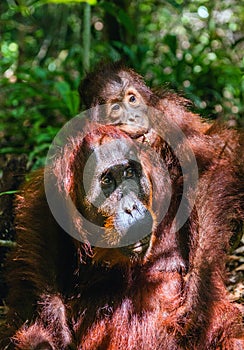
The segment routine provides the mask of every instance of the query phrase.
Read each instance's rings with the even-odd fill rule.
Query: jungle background
[[[2,275],[5,254],[14,246],[14,232],[12,203],[14,195],[27,174],[43,165],[50,144],[60,128],[80,111],[79,99],[77,89],[80,81],[86,73],[102,60],[123,60],[145,77],[147,83],[151,88],[164,87],[177,91],[193,101],[196,111],[207,118],[223,120],[231,127],[244,127],[244,6],[240,0],[155,0],[117,0],[113,1],[95,0],[86,1],[74,0],[1,0],[0,7],[0,264],[0,310],[4,312],[6,288]],[[239,244],[231,249],[229,261],[229,289],[232,293],[231,298],[240,302],[244,301],[244,247],[242,239]]]

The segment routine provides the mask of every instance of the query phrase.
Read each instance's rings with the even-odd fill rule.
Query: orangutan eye
[[[111,108],[112,111],[118,111],[120,109],[120,105],[118,104],[114,104]]]
[[[102,186],[108,186],[112,184],[113,183],[113,179],[112,174],[111,176],[108,172],[108,174],[102,176],[100,181]]]
[[[132,167],[129,167],[125,169],[124,173],[124,177],[128,179],[131,178],[133,178],[136,174],[135,168],[134,170]]]
[[[135,103],[137,100],[137,99],[135,95],[131,95],[129,99],[130,104],[131,103]]]
[[[100,181],[101,189],[105,197],[109,197],[113,192],[116,188],[116,181],[111,172],[106,172],[101,176]]]

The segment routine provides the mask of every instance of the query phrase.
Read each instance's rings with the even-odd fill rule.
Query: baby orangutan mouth
[[[133,139],[137,139],[144,135],[148,133],[148,127],[142,127],[138,128],[138,126],[134,127],[136,126],[131,127],[133,126],[126,124],[118,124],[117,126],[123,131],[127,134]]]

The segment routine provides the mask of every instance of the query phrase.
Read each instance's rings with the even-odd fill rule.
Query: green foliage
[[[214,117],[220,117],[241,123],[241,116],[243,116],[243,101],[244,93],[242,79],[244,65],[243,58],[243,37],[242,33],[243,23],[240,19],[244,14],[243,10],[237,1],[232,1],[232,7],[223,2],[209,2],[197,0],[199,1],[190,1],[188,5],[178,1],[168,2],[171,6],[159,6],[152,10],[153,22],[146,16],[142,16],[143,34],[140,38],[142,42],[150,42],[146,56],[143,60],[142,71],[148,78],[154,86],[161,86],[165,83],[169,83],[175,89],[192,99],[203,114]],[[147,3],[140,6],[143,13],[148,11]],[[153,35],[156,31],[160,35]]]
[[[128,32],[132,31],[132,33],[135,29],[133,21],[129,14],[127,13],[117,5],[114,3],[110,1],[102,1],[100,5],[104,10],[106,12],[115,17],[121,25],[125,27]]]
[[[65,81],[59,81],[54,84],[54,88],[58,91],[64,103],[64,106],[62,106],[67,108],[67,114],[71,116],[73,116],[78,112],[79,104],[79,98],[78,93],[76,90],[72,90],[70,84]]]
[[[97,1],[95,0],[39,0],[38,2],[42,5],[50,3],[54,3],[58,4],[63,3],[63,4],[76,3],[80,3],[84,2],[89,4],[90,5],[96,5]]]
[[[52,139],[63,124],[79,112],[78,84],[85,71],[103,59],[117,60],[122,58],[142,74],[151,87],[162,87],[166,85],[178,91],[193,100],[201,114],[214,118],[222,118],[228,120],[231,125],[243,125],[244,103],[244,61],[243,57],[244,45],[244,9],[238,0],[208,2],[204,0],[192,0],[185,2],[181,0],[165,0],[158,2],[150,0],[137,1],[119,0],[96,1],[70,0],[9,0],[3,2],[0,17],[0,26],[4,29],[0,41],[0,153],[29,153],[29,166],[37,167],[44,163],[45,156]],[[90,9],[87,4],[94,5]],[[85,11],[90,16],[84,16]]]
[[[13,0],[8,0],[9,7],[13,10],[15,11],[19,11],[23,16],[28,16],[32,14],[33,12],[37,7],[53,3],[54,4],[64,4],[69,5],[67,4],[83,3],[87,3],[92,6],[97,4],[97,0],[18,0],[20,1],[16,2]]]
[[[22,69],[11,78],[15,80],[10,84],[7,79],[2,79],[1,84],[2,95],[0,100],[5,109],[0,109],[0,122],[1,144],[0,153],[29,153],[29,166],[39,167],[44,164],[46,154],[48,150],[49,146],[59,129],[67,119],[78,113],[79,101],[77,90],[77,85],[72,88],[72,82],[64,81],[64,77],[60,76],[57,72],[54,73],[39,67],[35,67],[29,71]]]

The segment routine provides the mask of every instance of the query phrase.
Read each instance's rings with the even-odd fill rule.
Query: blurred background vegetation
[[[93,67],[102,59],[123,60],[144,76],[147,83],[152,87],[161,87],[165,85],[183,94],[194,102],[201,114],[213,118],[226,119],[231,126],[239,126],[243,124],[244,76],[244,8],[239,0],[187,0],[159,0],[155,1],[147,0],[84,1],[78,0],[1,0],[0,9],[0,148],[0,154],[28,154],[28,167],[36,168],[43,164],[49,145],[56,133],[63,124],[79,112],[78,84],[86,71]]]

